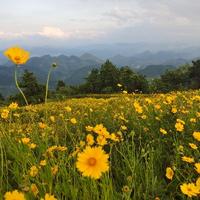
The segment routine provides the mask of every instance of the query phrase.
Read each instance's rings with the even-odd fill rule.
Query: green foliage
[[[117,85],[118,83],[122,84],[123,88],[129,92],[135,92],[137,91],[148,92],[148,82],[143,75],[140,75],[134,72],[128,67],[123,67],[119,69],[108,60],[101,66],[100,70],[94,68],[86,79],[86,83],[80,86],[80,92],[85,93],[109,93],[118,92],[121,90],[120,89]]]
[[[193,66],[189,68],[189,77],[191,80],[190,87],[193,89],[199,89],[200,87],[200,75],[199,77],[200,73],[200,60],[195,61],[191,62],[193,63]]]
[[[89,75],[86,79],[86,84],[84,84],[83,89],[88,93],[100,93],[101,89],[100,91],[101,85],[100,74],[98,69],[92,69],[90,74]]]
[[[44,99],[45,89],[44,85],[39,84],[35,76],[32,72],[30,72],[27,70],[25,70],[23,75],[22,75],[21,79],[19,83],[20,87],[22,88],[24,93],[27,98],[29,103],[32,104],[44,102]],[[21,103],[22,104],[24,103],[23,100],[19,94],[18,94],[14,96],[10,96],[9,100],[12,101],[17,101]]]
[[[85,80],[85,83],[77,86],[72,86],[66,85],[62,79],[57,82],[56,90],[50,92],[50,99],[64,99],[69,96],[73,96],[91,94],[104,94],[117,93],[125,90],[130,93],[134,92],[139,93],[164,93],[172,91],[194,89],[200,89],[200,60],[194,61],[193,60],[192,65],[187,64],[180,67],[174,70],[166,70],[164,74],[157,78],[151,80],[147,80],[145,76],[135,72],[127,66],[119,68],[107,60],[99,69],[95,68],[91,69],[90,73]],[[25,96],[27,96],[29,103],[39,103],[44,101],[44,86],[38,83],[35,75],[27,70],[25,70],[23,75],[21,79],[20,85],[23,89]],[[23,105],[23,100],[18,93],[17,95],[9,97],[9,101],[17,101]],[[117,87],[119,82],[123,87]],[[0,99],[3,100],[1,97],[0,95]]]
[[[111,91],[112,92],[116,91],[118,89],[117,85],[119,82],[119,73],[120,75],[118,68],[114,65],[108,60],[101,66],[100,70],[99,77],[101,84],[102,91],[105,89],[103,88],[110,87]]]
[[[57,82],[56,91],[60,91],[64,89],[66,85],[65,84],[63,80],[60,80]]]
[[[168,65],[149,65],[147,66],[143,69],[139,70],[138,73],[139,73],[146,76],[147,77],[152,78],[156,78],[157,76],[157,78],[164,74],[166,71],[167,70],[174,70],[175,68],[174,66]]]
[[[120,82],[125,88],[128,92],[134,92],[141,91],[146,93],[147,91],[148,93],[148,82],[145,78],[145,76],[137,74],[138,73],[133,72],[130,68],[126,66],[127,67],[122,67],[120,70]]]
[[[195,76],[191,75],[190,70],[194,67],[189,65],[185,65],[175,70],[168,70],[164,73],[166,74],[161,75],[161,77],[157,79],[154,79],[151,83],[151,91],[154,92],[166,92],[180,90],[186,90],[191,88],[191,84],[193,81],[194,77]]]

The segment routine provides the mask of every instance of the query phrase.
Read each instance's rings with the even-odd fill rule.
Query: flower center
[[[88,159],[88,165],[93,166],[95,165],[97,161],[96,160],[96,159],[92,157]]]
[[[20,59],[20,56],[15,56],[14,60],[15,59],[17,61],[21,60]]]

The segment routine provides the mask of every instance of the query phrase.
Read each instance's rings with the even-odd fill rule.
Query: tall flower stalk
[[[53,68],[56,68],[57,66],[57,64],[55,63],[53,63],[50,68],[48,74],[46,83],[46,87],[45,98],[45,103],[47,103],[48,95],[49,82],[51,73]]]
[[[15,83],[17,88],[20,92],[23,97],[26,104],[27,106],[28,104],[28,102],[22,90],[19,86],[17,78],[17,69],[19,66],[24,64],[29,60],[30,56],[29,52],[17,46],[13,47],[12,47],[8,49],[4,52],[4,55],[16,65],[15,70]]]
[[[26,97],[23,92],[19,86],[17,78],[17,65],[15,68],[15,83],[17,88],[20,92],[23,97],[26,104],[27,105],[28,105],[28,101],[27,101]]]

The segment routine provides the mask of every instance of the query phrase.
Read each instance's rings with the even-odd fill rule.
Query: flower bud
[[[52,63],[52,67],[55,68],[57,67],[57,64],[56,63]]]

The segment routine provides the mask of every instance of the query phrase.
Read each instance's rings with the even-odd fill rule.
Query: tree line
[[[102,94],[119,93],[123,90],[129,93],[164,93],[172,91],[194,89],[200,89],[200,60],[194,61],[189,65],[185,65],[178,68],[174,70],[168,70],[162,75],[158,78],[153,79],[149,80],[144,76],[134,71],[129,67],[127,66],[119,68],[111,62],[108,59],[99,69],[93,68],[89,74],[86,78],[84,83],[78,86],[74,86],[66,85],[64,81],[60,80],[58,81],[55,89],[50,91],[49,98],[54,99],[60,99],[65,98],[69,96],[91,94]],[[24,94],[27,96],[29,103],[35,104],[44,102],[45,85],[38,83],[37,79],[33,73],[25,70],[20,80],[20,86],[23,90]],[[5,99],[0,93],[0,102],[5,102],[16,101],[23,104],[23,100],[19,94],[13,95]]]

